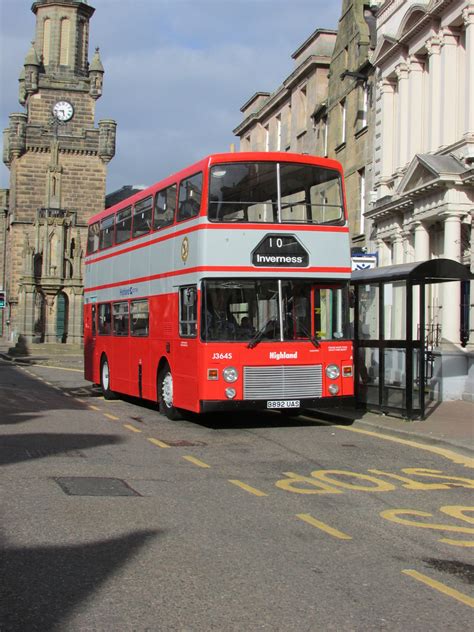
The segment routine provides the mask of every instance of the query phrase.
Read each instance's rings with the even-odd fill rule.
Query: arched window
[[[50,18],[45,18],[43,25],[43,63],[46,67],[50,62],[50,54],[51,32],[51,22]]]
[[[70,20],[66,18],[62,18],[60,26],[60,65],[68,65],[70,61],[69,57],[70,49]]]

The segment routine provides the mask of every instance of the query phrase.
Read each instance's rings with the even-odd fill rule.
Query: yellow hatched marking
[[[192,456],[183,456],[183,458],[196,465],[202,468],[210,468],[211,466],[196,458]]]
[[[229,482],[256,496],[261,497],[262,497],[269,495],[261,491],[238,480],[230,480],[229,478]]]
[[[474,608],[474,598],[471,597],[433,579],[413,569],[406,569],[401,572],[425,584],[438,591],[459,601],[464,604]]]
[[[132,425],[128,424],[123,424],[124,428],[125,428],[131,431],[139,433],[143,431],[137,428]]]
[[[154,438],[148,438],[148,441],[155,445],[156,445],[161,448],[170,448],[170,446],[164,442]]]
[[[93,405],[89,405],[88,408],[92,410],[99,411],[100,411],[100,408]]]
[[[309,514],[297,514],[298,518],[319,529],[323,531],[336,538],[343,540],[352,540],[352,537],[316,519]]]
[[[44,380],[45,384],[52,386],[52,383],[46,380]]]
[[[81,403],[86,403],[85,400],[84,400],[80,398],[75,397],[75,400]]]
[[[437,454],[457,464],[461,464],[469,468],[474,468],[474,458],[462,455],[450,450],[428,445],[405,439],[376,432],[368,431],[362,429],[345,426],[337,426],[337,428],[353,432],[359,433],[408,446]]]
[[[115,421],[119,420],[119,417],[106,413],[104,413],[104,416],[111,420]]]
[[[63,395],[67,397],[71,397],[71,396],[70,394],[63,391]]]

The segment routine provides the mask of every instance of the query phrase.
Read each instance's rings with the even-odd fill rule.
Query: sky
[[[294,69],[292,54],[317,28],[337,28],[342,1],[336,0],[88,0],[96,10],[90,22],[89,61],[98,45],[105,72],[103,94],[96,106],[96,124],[101,119],[115,119],[117,123],[116,155],[108,165],[107,193],[129,184],[150,185],[209,154],[228,151],[233,142],[239,148],[239,139],[231,133],[243,119],[240,108],[257,91],[273,92]],[[2,130],[8,127],[10,113],[24,111],[18,100],[18,78],[35,32],[35,17],[31,10],[32,0],[0,0],[0,122]],[[9,171],[2,162],[0,168],[0,188],[9,188]]]

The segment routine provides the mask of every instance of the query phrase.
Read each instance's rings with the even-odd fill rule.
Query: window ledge
[[[359,129],[355,134],[355,138],[358,138],[364,135],[368,130],[368,125],[365,125],[365,126]]]
[[[346,146],[346,142],[345,141],[341,143],[335,148],[335,152],[337,153],[343,150]]]

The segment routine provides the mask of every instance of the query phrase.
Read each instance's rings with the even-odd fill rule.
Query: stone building
[[[349,222],[353,251],[362,252],[366,250],[368,229],[364,215],[372,186],[373,174],[374,85],[373,70],[370,59],[375,47],[375,9],[371,9],[365,0],[343,0],[334,49],[330,64],[328,86],[327,92],[320,101],[313,104],[313,119],[316,132],[316,142],[311,152],[337,160],[343,165]]]
[[[377,85],[374,160],[374,188],[377,198],[366,214],[372,224],[371,238],[378,252],[380,266],[445,257],[460,262],[474,270],[472,241],[474,206],[474,2],[469,0],[387,0],[381,4],[377,13],[377,47],[371,62],[376,66]],[[467,283],[449,283],[430,286],[427,302],[428,331],[422,334],[430,337],[438,357],[438,373],[443,374],[444,397],[461,397],[466,389],[466,376],[474,371],[472,354],[474,317],[472,307],[474,293]]]
[[[312,116],[315,103],[321,102],[327,93],[328,71],[337,31],[318,29],[292,54],[295,64],[295,69],[274,92],[257,92],[241,108],[244,118],[241,124],[234,130],[234,134],[240,138],[240,151],[285,151],[315,154],[316,132]]]
[[[102,120],[94,127],[96,100],[101,96],[104,71],[97,48],[90,65],[88,61],[89,37],[89,22],[95,10],[85,2],[74,0],[38,0],[31,6],[36,18],[36,33],[19,78],[19,100],[25,111],[10,115],[10,126],[4,131],[3,160],[10,170],[10,184],[5,231],[0,237],[6,255],[2,275],[7,296],[5,319],[5,333],[12,342],[22,335],[26,341],[80,343],[82,336],[83,259],[86,241],[87,218],[104,207],[107,164],[115,154],[116,123],[112,120]]]

